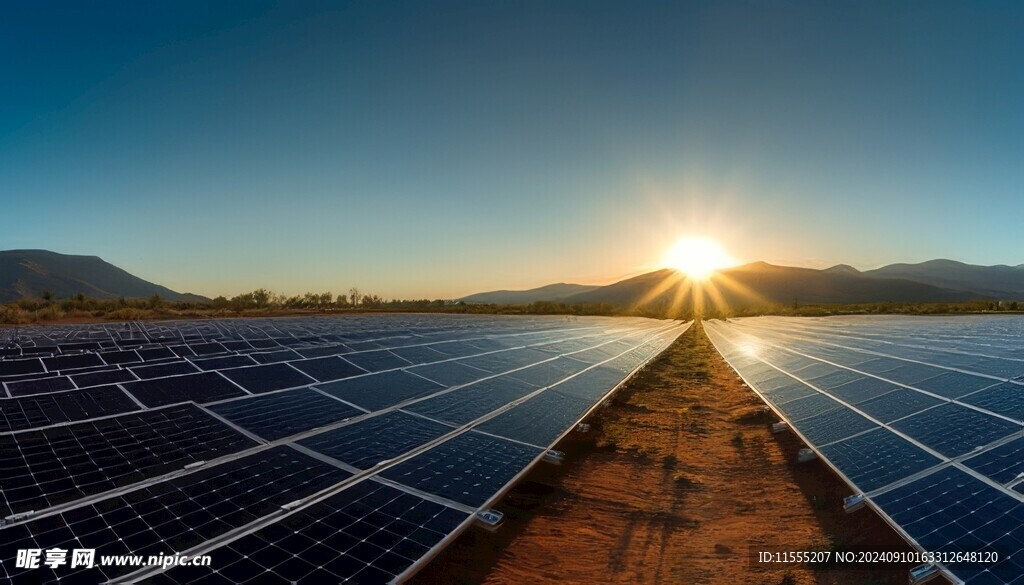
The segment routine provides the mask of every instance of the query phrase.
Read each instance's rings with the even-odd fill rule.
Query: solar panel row
[[[966,583],[1015,583],[1023,577],[1024,541],[1016,538],[1023,499],[1017,490],[1024,464],[1024,422],[1019,404],[1024,404],[1024,384],[1014,378],[1024,374],[1024,328],[1019,320],[983,319],[832,318],[828,319],[755,318],[706,323],[706,331],[723,355],[740,374],[814,449],[878,510],[892,520],[917,547],[933,552],[996,552],[1000,561],[987,564],[950,562],[941,567]]]
[[[635,319],[377,317],[279,320],[32,328],[24,332],[20,351],[0,364],[38,363],[44,380],[69,379],[71,388],[0,399],[0,411],[10,430],[0,430],[1,509],[8,518],[0,525],[0,572],[17,582],[150,578],[155,582],[291,582],[298,579],[385,581],[407,574],[472,522],[474,512],[496,498],[607,392],[684,331],[686,324]],[[87,571],[11,570],[15,547],[97,548],[103,554],[213,553],[215,566],[198,569],[94,569]],[[55,357],[115,355],[103,366],[114,383],[82,389],[77,381],[103,381],[99,373],[54,375],[39,358],[26,358],[35,349]],[[22,381],[3,378],[6,390]]]

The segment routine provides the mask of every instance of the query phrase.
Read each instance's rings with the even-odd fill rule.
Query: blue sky
[[[246,2],[34,2],[5,5],[0,21],[0,249],[35,248],[100,256],[136,274],[178,290],[231,295],[260,286],[290,293],[356,287],[389,297],[453,297],[485,289],[530,287],[556,281],[604,282],[657,267],[664,250],[682,235],[717,238],[738,259],[821,267],[841,262],[864,268],[942,256],[982,264],[1024,264],[1024,40],[1024,10],[1015,2],[527,2]]]

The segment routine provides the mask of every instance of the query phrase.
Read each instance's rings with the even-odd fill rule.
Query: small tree
[[[331,306],[333,302],[333,293],[329,291],[320,294],[318,301],[318,308],[325,308]]]
[[[260,288],[252,292],[253,301],[257,309],[258,308],[266,308],[272,297],[272,295],[267,289]]]
[[[362,298],[362,296],[358,288],[354,287],[349,290],[349,296],[352,307],[358,307]]]
[[[155,294],[149,298],[149,309],[155,310],[159,309],[163,304],[163,299],[160,294]]]

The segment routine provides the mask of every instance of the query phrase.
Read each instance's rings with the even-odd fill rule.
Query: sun
[[[701,238],[681,238],[668,251],[665,256],[664,263],[667,267],[675,269],[694,279],[705,280],[715,271],[732,266],[735,262],[725,251],[720,244],[712,240]]]

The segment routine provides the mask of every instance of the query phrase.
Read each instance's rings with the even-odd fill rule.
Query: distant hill
[[[460,299],[464,302],[475,304],[526,304],[538,301],[559,301],[573,295],[587,292],[600,287],[565,283],[559,283],[527,290],[501,290],[474,294]]]
[[[731,307],[753,306],[767,304],[839,304],[893,302],[922,303],[957,302],[981,299],[1024,299],[1024,267],[979,267],[948,261],[935,261],[918,265],[895,265],[872,271],[863,272],[843,264],[822,270],[774,265],[763,262],[757,262],[724,270],[713,275],[700,294],[706,307],[721,303]],[[523,296],[498,296],[472,295],[466,299],[499,298],[491,302],[516,304],[543,300],[570,303],[607,303],[625,307],[652,304],[670,304],[679,299],[693,299],[692,284],[674,270],[664,269],[567,295],[559,284],[520,292]]]
[[[946,288],[968,291],[984,297],[1000,299],[1024,299],[1024,265],[1014,266],[999,265],[991,266],[972,265],[945,259],[939,259],[915,264],[894,264],[862,273],[867,276],[883,278],[902,278]]]
[[[10,302],[23,297],[40,297],[44,291],[52,291],[57,299],[67,298],[80,293],[97,298],[145,298],[158,294],[165,299],[179,301],[207,301],[206,297],[185,293],[179,293],[162,286],[141,279],[95,256],[66,255],[44,250],[10,250],[0,252],[0,302]]]
[[[865,276],[849,267],[840,266],[824,270],[777,266],[761,262],[757,262],[722,271],[712,276],[709,285],[704,287],[702,292],[706,306],[722,303],[731,307],[765,304],[834,304],[892,302],[949,302],[969,300],[979,296],[969,292],[946,289],[905,279],[891,278],[887,279]],[[692,298],[691,283],[674,271],[666,269],[639,276],[567,298],[566,303],[587,303],[604,302],[624,306],[654,303],[670,303],[677,299]]]

